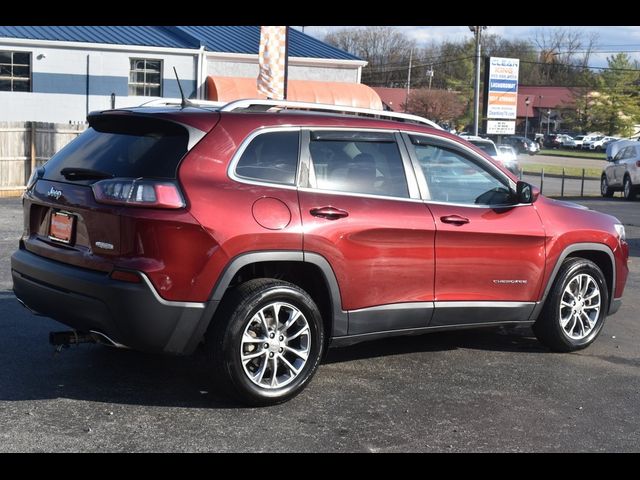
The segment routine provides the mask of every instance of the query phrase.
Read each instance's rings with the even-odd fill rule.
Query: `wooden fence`
[[[0,196],[19,194],[24,188],[33,170],[43,164],[54,154],[86,129],[86,124],[61,124],[38,122],[0,122]]]

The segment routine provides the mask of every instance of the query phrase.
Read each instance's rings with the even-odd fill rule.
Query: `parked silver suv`
[[[601,194],[605,197],[611,197],[615,191],[623,191],[624,198],[628,200],[634,199],[640,185],[640,143],[633,141],[621,141],[614,144],[618,148],[616,153],[612,156],[607,156],[608,163],[605,167],[601,179]]]

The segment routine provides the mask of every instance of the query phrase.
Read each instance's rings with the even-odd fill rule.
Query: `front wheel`
[[[281,403],[295,396],[303,390],[317,370],[324,347],[324,330],[319,310],[312,298],[303,290],[290,283],[269,279],[256,279],[243,283],[228,293],[214,318],[206,339],[206,343],[211,370],[216,384],[229,394],[248,405],[259,406]]]
[[[568,352],[585,348],[594,341],[602,329],[608,309],[608,290],[604,276],[600,268],[596,264],[589,260],[581,258],[570,258],[565,260],[560,269],[540,315],[533,327],[534,332],[539,341],[553,350],[560,352]]]
[[[610,187],[609,188],[608,181],[606,175],[603,175],[601,179],[601,195],[604,197],[609,198],[613,196],[614,192]]]

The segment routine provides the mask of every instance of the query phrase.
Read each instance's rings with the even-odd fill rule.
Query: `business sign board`
[[[517,119],[517,98],[519,67],[519,59],[496,57],[489,57],[489,68],[487,96],[487,118],[500,119]]]
[[[515,121],[487,120],[487,126],[486,133],[489,134],[507,135],[511,135],[515,134]]]

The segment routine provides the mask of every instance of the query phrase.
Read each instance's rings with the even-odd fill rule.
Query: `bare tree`
[[[426,117],[438,123],[449,123],[458,119],[465,112],[466,104],[457,93],[451,91],[439,90],[418,89],[412,91],[409,96],[407,104],[407,111],[414,114]]]
[[[415,42],[407,38],[405,34],[393,27],[387,26],[372,26],[368,27],[343,29],[326,35],[323,41],[347,51],[369,62],[362,72],[362,82],[369,85],[390,86],[402,86],[406,84],[407,72],[411,50],[415,48]]]
[[[597,34],[587,34],[583,31],[557,27],[552,29],[539,29],[535,31],[533,41],[540,53],[539,64],[540,79],[543,84],[575,84],[584,81],[583,74],[598,40]]]

